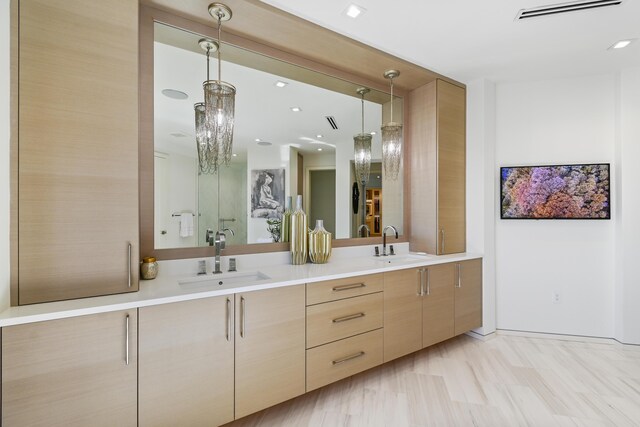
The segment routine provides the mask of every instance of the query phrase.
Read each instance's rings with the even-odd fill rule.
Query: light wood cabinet
[[[455,265],[451,263],[435,265],[425,268],[425,286],[423,300],[422,347],[424,348],[448,339],[454,336],[454,279]]]
[[[421,294],[420,269],[413,268],[384,273],[384,359],[385,362],[422,349],[422,323],[423,303]]]
[[[407,135],[410,141],[411,231],[410,248],[414,251],[422,251],[438,255],[464,252],[466,247],[465,234],[465,208],[466,92],[464,88],[439,79],[409,92],[408,130]]]
[[[383,296],[382,292],[372,294],[315,305],[307,307],[306,316],[307,349],[383,327]]]
[[[382,328],[368,332],[307,350],[307,392],[379,365],[383,362],[383,335]]]
[[[443,341],[482,325],[482,258],[468,261],[441,264],[384,273],[384,361],[386,362]]]
[[[137,426],[137,309],[6,327],[2,329],[2,425],[7,427],[40,425],[55,426]]]
[[[175,426],[180,425],[211,426],[224,424],[234,419],[234,295],[230,295],[155,306],[139,308],[139,426]]]
[[[236,294],[235,351],[235,419],[240,418],[305,393],[305,285],[296,285],[260,291],[247,292]]]
[[[106,0],[99,2],[80,0],[19,0],[19,47],[14,61],[19,61],[17,144],[18,159],[17,176],[18,223],[17,274],[13,275],[12,304],[27,304],[133,291],[138,287],[138,0]]]
[[[482,259],[476,259],[457,263],[455,295],[455,335],[463,333],[475,328],[482,326]]]
[[[383,281],[382,274],[367,275],[357,276],[334,280],[325,281],[308,284],[306,291],[306,301],[307,305],[311,305],[348,298],[356,296],[380,292],[383,290]]]

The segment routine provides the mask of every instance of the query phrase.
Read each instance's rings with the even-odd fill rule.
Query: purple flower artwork
[[[610,193],[609,164],[589,164],[587,165],[537,166],[521,167],[501,167],[501,219],[610,219]]]

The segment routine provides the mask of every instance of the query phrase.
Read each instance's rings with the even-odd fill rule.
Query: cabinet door
[[[454,305],[455,263],[443,264],[426,267],[426,279],[425,294],[423,298],[423,313],[422,342],[424,348],[450,338],[454,336]]]
[[[8,426],[137,426],[137,310],[108,313],[6,327],[2,331],[2,426]]]
[[[233,295],[139,308],[139,426],[210,426],[224,424],[234,419],[234,378]]]
[[[457,273],[459,281],[456,286],[455,291],[455,335],[457,335],[482,326],[482,258],[458,263],[458,269]]]
[[[438,177],[438,237],[437,255],[443,254],[460,253],[465,251],[465,170],[466,166],[465,147],[465,139],[466,127],[465,118],[466,100],[465,89],[438,79],[437,84],[437,111]]]
[[[408,269],[384,273],[384,362],[388,361],[416,351],[422,349],[422,306],[420,269]]]
[[[240,418],[305,393],[305,285],[299,285],[244,293],[236,294],[235,401],[235,419]]]
[[[19,157],[18,180],[18,305],[124,292],[137,290],[138,264],[138,0],[106,0],[98,2],[82,0],[25,0],[19,2],[19,90],[18,149]]]

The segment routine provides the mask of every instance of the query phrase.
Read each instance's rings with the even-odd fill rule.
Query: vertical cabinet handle
[[[461,264],[459,263],[456,264],[457,276],[457,281],[456,286],[457,288],[461,288]]]
[[[132,282],[132,245],[129,241],[128,246],[128,287],[131,288]]]
[[[129,349],[130,345],[129,340],[129,330],[130,318],[129,314],[126,315],[125,328],[125,362],[128,367],[129,363]]]
[[[424,278],[424,268],[420,268],[418,271],[420,276],[419,282],[418,293],[417,295],[419,296],[423,296],[424,295],[423,291],[424,287],[423,288]]]
[[[441,254],[444,254],[445,250],[445,230],[443,229],[441,229]]]
[[[230,298],[226,298],[226,313],[227,317],[226,320],[227,324],[226,331],[226,340],[230,342],[231,330],[231,309],[230,305],[231,301]]]
[[[240,310],[240,335],[243,339],[245,335],[245,301],[244,297],[241,297]]]
[[[430,270],[428,267],[426,270],[427,274],[426,285],[426,295],[429,296],[430,294]]]

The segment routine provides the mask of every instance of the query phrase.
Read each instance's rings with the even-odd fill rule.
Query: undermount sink
[[[236,285],[242,285],[270,279],[270,277],[259,271],[255,271],[251,272],[238,272],[218,274],[213,275],[211,274],[200,276],[179,281],[179,285],[186,287],[205,287],[209,286],[214,287],[218,287]]]
[[[424,261],[428,259],[428,255],[424,254],[425,255],[415,254],[405,254],[403,255],[395,255],[381,256],[376,258],[377,261],[384,264],[400,264]]]

